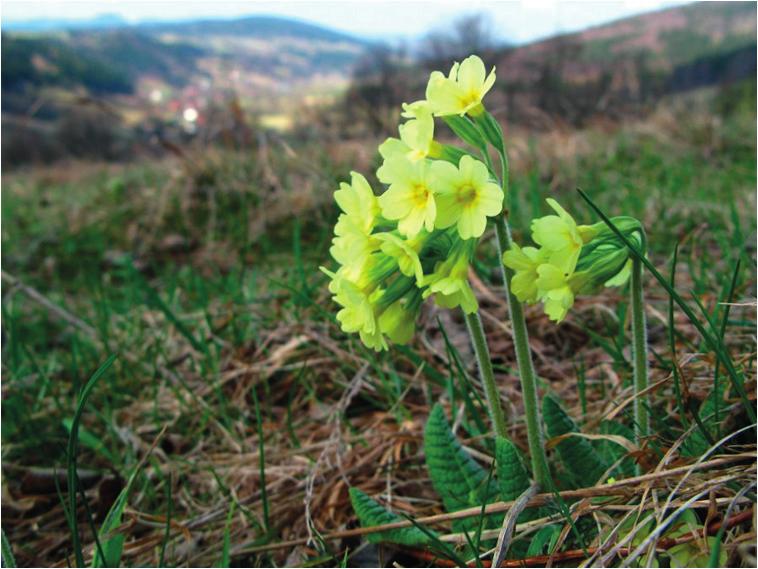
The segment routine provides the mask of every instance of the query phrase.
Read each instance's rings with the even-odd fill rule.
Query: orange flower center
[[[413,186],[412,195],[412,199],[414,203],[417,207],[426,207],[430,194],[429,188],[426,185],[418,183]]]
[[[475,188],[471,184],[467,184],[460,187],[457,192],[456,201],[463,206],[472,204],[476,200],[477,196],[477,192]]]

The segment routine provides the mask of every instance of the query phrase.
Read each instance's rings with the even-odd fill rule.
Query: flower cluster
[[[343,331],[358,334],[365,345],[377,350],[387,349],[387,340],[403,344],[413,337],[417,315],[425,299],[432,297],[438,305],[449,308],[460,307],[467,313],[476,312],[478,305],[468,281],[469,266],[479,239],[485,231],[488,218],[501,213],[504,199],[503,190],[487,165],[463,149],[441,144],[434,139],[434,117],[456,116],[474,129],[474,124],[465,115],[473,117],[485,112],[481,100],[495,81],[494,69],[488,76],[481,58],[471,56],[452,68],[448,76],[436,71],[430,75],[425,100],[403,105],[404,123],[399,126],[399,138],[388,138],[378,149],[383,161],[376,173],[377,179],[388,187],[380,195],[376,195],[363,175],[352,171],[350,184],[344,182],[333,196],[342,212],[335,226],[331,254],[340,266],[335,273],[321,268],[331,279],[329,289],[340,308],[337,317]]]
[[[542,301],[546,315],[552,320],[560,323],[573,305],[576,294],[592,294],[603,287],[622,286],[628,280],[631,270],[630,252],[624,243],[602,222],[591,225],[578,225],[570,214],[563,209],[555,200],[548,198],[547,202],[556,214],[534,219],[531,225],[532,239],[539,247],[513,245],[503,256],[504,265],[514,271],[510,284],[512,292],[520,301],[532,304]],[[626,216],[612,218],[613,223],[634,243],[641,246],[644,238],[641,224],[635,219]]]

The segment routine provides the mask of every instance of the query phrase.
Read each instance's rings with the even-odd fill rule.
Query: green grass
[[[372,411],[385,412],[398,427],[410,421],[443,390],[464,407],[463,432],[477,439],[486,432],[477,395],[463,371],[466,358],[446,335],[438,344],[448,366],[431,361],[419,343],[377,356],[336,330],[319,265],[329,264],[328,247],[336,211],[329,199],[338,182],[347,178],[351,156],[336,164],[314,145],[297,148],[294,158],[278,147],[269,148],[269,164],[257,154],[200,153],[186,163],[147,163],[122,167],[85,166],[79,174],[59,169],[11,174],[3,178],[2,223],[3,269],[79,319],[82,326],[72,326],[4,282],[2,309],[3,352],[3,463],[65,469],[67,439],[78,396],[91,372],[113,352],[119,356],[91,393],[79,427],[78,466],[127,477],[141,461],[146,445],[168,423],[171,436],[160,443],[176,473],[153,464],[135,474],[129,505],[141,512],[183,521],[225,504],[207,537],[217,557],[193,559],[210,563],[234,564],[241,516],[249,521],[244,539],[257,544],[281,538],[278,495],[267,491],[254,509],[237,502],[247,487],[220,465],[194,463],[204,452],[186,454],[204,441],[226,451],[257,453],[247,466],[258,478],[272,482],[268,469],[280,450],[296,452],[314,442],[309,433],[322,425],[300,410],[314,413],[352,381],[365,362],[367,386],[339,416],[348,436],[361,436],[360,420]],[[583,222],[596,219],[574,189],[581,188],[605,213],[638,216],[647,227],[651,262],[666,276],[675,246],[679,244],[677,288],[686,297],[693,293],[714,323],[727,313],[717,306],[730,295],[732,271],[739,260],[743,268],[733,286],[738,303],[755,288],[755,112],[739,102],[724,102],[722,93],[675,111],[609,133],[591,130],[577,134],[589,141],[589,152],[559,159],[535,150],[513,174],[513,225],[518,241],[526,235],[530,218],[546,213],[545,196],[554,195]],[[624,333],[614,321],[582,314],[577,320],[592,333],[585,348],[599,348],[626,382],[630,371],[622,350]],[[756,371],[746,356],[753,353],[754,312],[731,311],[726,333],[749,339],[731,351],[737,368],[750,379]],[[584,356],[566,351],[566,362],[580,371],[582,413],[605,385],[585,372]],[[667,329],[654,344],[666,364],[674,337],[691,351],[708,351],[694,335]],[[158,521],[156,551],[171,564],[183,534]],[[280,368],[254,372],[242,392],[227,378],[230,371],[270,359]],[[486,281],[496,282],[494,246],[483,248],[479,271]],[[294,351],[298,357],[277,359],[277,349],[302,334],[312,334]],[[16,559],[34,559],[34,549],[7,531]],[[354,360],[313,341],[314,334],[331,340]],[[650,297],[664,315],[667,299],[657,287]],[[45,561],[59,560],[74,551],[65,543]],[[621,323],[627,316],[623,299],[610,310]],[[662,438],[676,439],[682,428],[662,425]],[[408,382],[423,361],[423,387]],[[193,481],[211,471],[216,482],[193,485]],[[260,182],[270,170],[276,174],[274,187]],[[331,357],[328,373],[313,363]],[[262,556],[247,559],[264,565],[273,558]],[[82,528],[83,541],[91,545],[90,535]],[[495,363],[500,373],[513,366]],[[305,454],[313,464],[319,454]],[[737,90],[731,97],[750,97]],[[249,446],[252,435],[261,446]]]

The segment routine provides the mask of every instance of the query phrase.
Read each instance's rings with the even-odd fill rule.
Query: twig
[[[504,518],[501,531],[499,535],[493,557],[493,563],[496,567],[500,565],[508,551],[516,525],[516,521],[525,508],[530,499],[537,495],[538,485],[533,482],[528,489],[519,496],[513,506],[508,512]]]
[[[583,489],[558,492],[562,499],[569,499],[621,495],[627,494],[635,485],[660,481],[696,470],[704,470],[756,458],[756,452],[746,452],[728,456],[693,465],[684,466],[658,472],[630,478],[613,483]],[[323,540],[331,540],[364,535],[413,526],[411,521],[404,520],[383,525],[338,531],[322,535]],[[446,514],[439,514],[420,518],[415,521],[420,524],[433,524],[482,515],[482,508],[478,506]],[[281,542],[237,550],[234,554],[263,552],[306,544],[309,538],[300,538]],[[484,515],[505,512],[513,507],[516,501],[490,503],[484,509]],[[555,495],[551,493],[541,493],[530,499],[526,507],[541,506],[551,502]]]
[[[596,547],[591,547],[586,550],[579,549],[569,550],[548,555],[542,555],[513,560],[506,560],[496,567],[515,568],[530,566],[545,566],[549,561],[562,562],[586,558],[586,553],[593,554],[600,548]],[[750,509],[735,515],[722,522],[717,522],[708,526],[706,533],[712,535],[718,532],[723,525],[726,529],[752,519],[754,508]],[[455,567],[454,563],[446,559],[441,559],[429,552],[404,548],[403,550],[417,558],[426,561],[431,562],[440,567]],[[693,541],[699,537],[690,533],[679,538],[665,539],[658,542],[657,550],[664,551],[681,544]],[[616,553],[620,556],[629,555],[631,548],[622,548]],[[480,562],[482,567],[492,567],[491,561],[485,560]]]
[[[62,320],[82,331],[92,338],[97,338],[97,332],[93,327],[58,305],[54,303],[35,289],[25,284],[17,278],[4,271],[0,270],[0,275],[3,281],[18,289],[30,298],[43,306]]]

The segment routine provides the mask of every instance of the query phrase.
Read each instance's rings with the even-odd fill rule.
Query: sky
[[[256,14],[277,15],[302,19],[360,36],[376,39],[417,39],[433,29],[441,28],[461,15],[483,13],[492,18],[492,28],[499,40],[511,43],[523,43],[561,33],[574,31],[635,14],[688,3],[676,0],[624,0],[590,1],[567,0],[493,1],[469,0],[405,1],[369,0],[338,1],[288,0],[277,1],[169,0],[2,0],[0,4],[2,21],[45,19],[88,19],[101,14],[117,14],[131,22],[150,20],[173,20],[203,18],[230,18]]]

